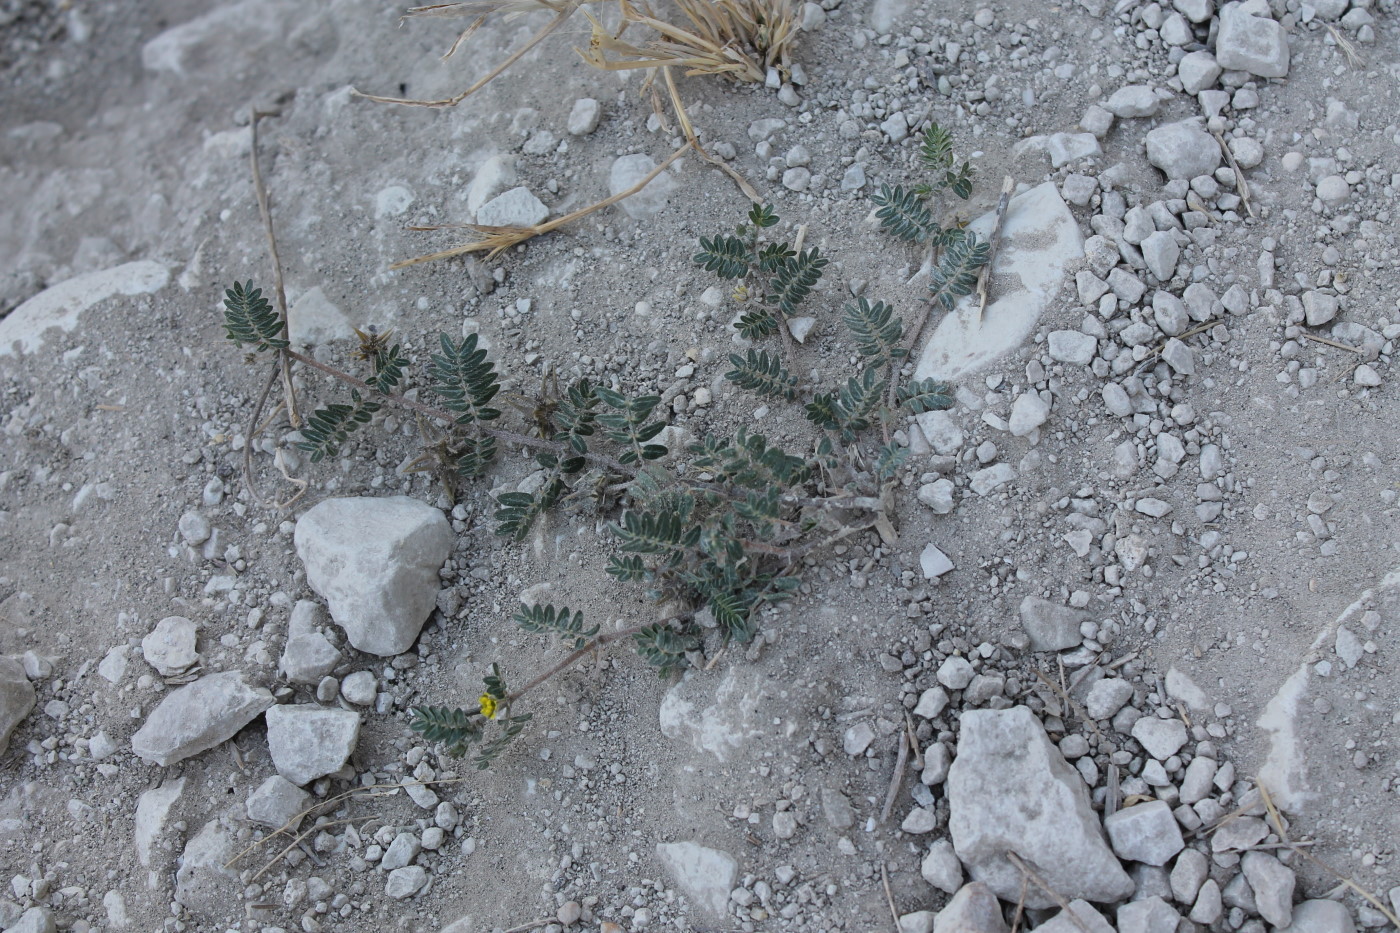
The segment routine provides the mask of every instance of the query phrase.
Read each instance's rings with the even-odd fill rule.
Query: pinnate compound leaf
[[[710,239],[700,237],[701,250],[693,256],[693,261],[706,270],[715,273],[720,279],[732,279],[741,278],[748,274],[751,258],[748,245],[738,237],[730,235],[719,235]]]
[[[259,288],[254,288],[251,280],[242,284],[235,282],[234,286],[226,290],[224,299],[226,336],[238,346],[252,345],[258,352],[286,348],[289,344],[283,335],[284,323],[281,317],[271,306]]]
[[[364,399],[356,389],[351,391],[352,404],[334,403],[313,412],[301,430],[303,439],[296,444],[297,448],[308,453],[312,462],[319,462],[325,458],[335,456],[351,434],[361,425],[367,423],[381,407],[379,403]]]
[[[726,374],[726,378],[741,387],[765,396],[781,398],[792,402],[796,397],[796,379],[788,373],[777,356],[770,357],[766,350],[760,352],[750,348],[744,357],[732,353],[729,358],[734,368]]]
[[[929,282],[932,299],[948,311],[952,311],[959,299],[969,294],[976,288],[979,272],[988,260],[990,245],[978,239],[975,233],[964,229],[961,235],[946,248],[937,266],[930,270]]]
[[[440,353],[432,354],[428,371],[430,390],[444,400],[448,408],[459,413],[458,423],[467,424],[477,420],[487,421],[499,418],[501,411],[488,406],[501,387],[493,364],[488,360],[486,351],[478,347],[478,336],[472,333],[458,342],[443,333],[440,337]]]
[[[948,384],[930,378],[913,382],[908,385],[900,387],[897,393],[899,404],[913,414],[919,414],[929,411],[947,410],[953,406],[954,400],[952,387]]]

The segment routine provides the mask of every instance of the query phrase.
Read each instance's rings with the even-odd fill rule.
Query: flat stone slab
[[[1047,182],[1011,198],[1005,218],[989,284],[989,302],[978,324],[976,294],[963,298],[951,313],[946,314],[924,346],[918,361],[915,378],[955,381],[986,366],[1018,347],[1028,336],[1060,290],[1069,266],[1083,259],[1083,238],[1077,223],[1053,183]],[[988,212],[968,227],[981,238],[989,237],[996,215]],[[926,268],[915,277],[922,285],[928,280]]]
[[[95,272],[81,274],[51,287],[24,302],[0,321],[0,357],[33,352],[43,346],[45,330],[56,327],[66,332],[73,331],[85,311],[112,297],[151,294],[168,284],[170,274],[167,266],[153,261],[138,261]]]

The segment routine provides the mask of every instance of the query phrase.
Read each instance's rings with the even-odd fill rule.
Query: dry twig
[[[978,278],[977,294],[978,298],[978,307],[975,320],[979,327],[988,299],[989,284],[1000,243],[1000,234],[1012,194],[1015,188],[1015,180],[1010,176],[1005,176],[996,207],[996,216],[992,231],[989,237],[989,249],[986,262],[982,268]]]
[[[1028,878],[1046,893],[1063,911],[1066,916],[1084,933],[1093,933],[1084,922],[1071,908],[1069,903],[1064,896],[1052,888],[1041,875],[1028,865],[1014,852],[1007,851],[1006,856],[1022,873],[1024,878]]]

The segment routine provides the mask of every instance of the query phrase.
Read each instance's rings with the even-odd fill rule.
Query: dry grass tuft
[[[590,37],[586,48],[574,48],[586,63],[605,71],[682,67],[688,75],[718,75],[749,83],[763,83],[770,66],[786,71],[797,29],[791,0],[671,0],[672,16],[659,15],[648,3],[633,4],[630,0],[460,0],[409,9],[405,17],[470,18],[472,23],[460,33],[443,59],[449,58],[484,24],[492,19],[509,20],[528,12],[549,11],[555,16],[526,42],[476,83],[450,98],[432,100],[386,97],[356,92],[374,101],[439,108],[455,106],[499,76],[539,43],[559,29],[577,11],[589,20]],[[610,30],[589,7],[616,6],[618,25]]]

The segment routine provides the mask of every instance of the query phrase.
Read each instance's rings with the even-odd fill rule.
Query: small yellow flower
[[[483,694],[479,699],[480,711],[487,719],[493,719],[497,709],[497,700],[489,694]]]

